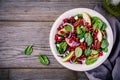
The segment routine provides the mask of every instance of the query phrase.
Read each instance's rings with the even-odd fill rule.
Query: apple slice
[[[91,25],[91,19],[89,15],[90,14],[88,14],[85,12],[82,13],[84,21],[84,22],[88,22],[89,25]]]
[[[74,55],[74,51],[70,52],[64,59],[63,57],[63,62],[66,62],[70,60]]]
[[[97,39],[98,37],[99,42],[103,41],[102,40],[102,34],[100,30],[98,30]]]

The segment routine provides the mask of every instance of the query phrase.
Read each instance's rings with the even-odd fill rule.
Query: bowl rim
[[[66,11],[57,18],[52,26],[52,29],[51,27],[49,38],[50,48],[52,52],[52,53],[57,61],[62,65],[67,68],[71,70],[78,71],[87,71],[95,68],[101,65],[108,57],[112,49],[113,45],[113,33],[111,27],[109,23],[104,16],[97,12],[97,11],[87,8],[73,8],[75,9],[71,9],[67,11]],[[68,14],[71,16],[73,15],[70,15],[69,13],[73,11],[77,11],[78,10],[81,12],[87,12],[89,14],[88,10],[89,12],[90,10],[91,14],[93,13],[98,16],[99,14],[99,18],[105,22],[107,26],[108,29],[107,32],[108,33],[110,34],[109,37],[110,42],[108,41],[110,43],[108,47],[109,51],[108,49],[108,52],[104,55],[101,57],[105,56],[103,57],[105,58],[101,58],[101,62],[99,59],[99,62],[97,62],[98,60],[93,64],[92,64],[92,67],[91,65],[87,65],[88,67],[89,68],[84,67],[86,66],[82,64],[83,65],[77,64],[73,64],[69,63],[65,62],[67,63],[62,62],[62,59],[59,59],[62,57],[58,57],[57,54],[56,48],[54,42],[53,44],[54,41],[55,31],[58,26],[58,21],[62,20],[60,21],[62,21],[63,18],[68,18],[63,16],[67,14]],[[96,65],[93,65],[95,64],[96,62]],[[81,68],[78,68],[79,66]],[[78,14],[77,12],[76,14]],[[56,25],[56,29],[55,27]],[[77,65],[78,67],[76,67]],[[82,10],[84,11],[81,11]]]

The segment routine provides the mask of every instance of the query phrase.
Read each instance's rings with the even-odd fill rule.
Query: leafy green
[[[85,60],[86,65],[90,65],[96,62],[97,60],[97,58],[94,58],[91,57],[87,58],[86,62]]]
[[[25,56],[26,55],[30,55],[32,53],[33,49],[33,45],[29,45],[29,47],[28,45],[24,51]]]
[[[108,48],[102,48],[103,53],[104,52],[108,52]]]
[[[66,31],[72,31],[72,27],[70,25],[66,25],[65,28]]]
[[[108,39],[104,39],[103,41],[102,39],[101,48],[107,48],[109,44],[107,40]]]
[[[99,52],[96,50],[92,50],[92,54],[97,54]]]
[[[77,14],[74,16],[82,17],[82,14]]]
[[[84,33],[80,34],[79,34],[76,36],[80,39],[82,39],[84,37]]]
[[[49,65],[50,62],[49,61],[46,55],[41,55],[41,53],[38,57],[39,60],[41,64],[45,65]]]
[[[84,28],[81,28],[83,33],[87,32],[86,31],[86,26],[82,27]]]
[[[75,50],[75,57],[77,58],[81,56],[82,54],[82,49],[79,47],[78,46]]]
[[[57,50],[60,54],[61,53],[65,51],[67,47],[67,43],[64,41],[60,43],[58,43],[56,44]],[[60,46],[57,46],[58,45]]]
[[[100,29],[101,31],[102,25],[104,30],[105,25],[104,27],[103,25],[104,23],[101,21],[102,20],[97,17],[92,17],[92,22],[94,25],[93,26],[93,30]]]
[[[77,34],[81,34],[82,32],[81,28],[78,26],[76,28],[76,32]]]
[[[107,26],[106,25],[103,21],[103,24],[101,28],[101,30],[105,30]]]
[[[90,55],[92,51],[93,50],[89,50],[91,49],[89,48],[85,50],[84,53],[86,57],[90,56]]]
[[[91,46],[93,42],[93,39],[91,34],[90,33],[86,33],[85,36],[85,41],[89,47],[90,46]]]
[[[107,39],[107,35],[102,31],[101,30],[103,37],[103,39]]]

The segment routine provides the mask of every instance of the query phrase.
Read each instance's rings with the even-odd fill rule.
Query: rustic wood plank
[[[49,34],[52,23],[53,22],[0,22],[0,54],[0,68],[32,68],[63,68],[55,59],[52,55],[52,54],[49,47]],[[40,64],[38,60],[38,55],[40,52],[44,54],[48,55],[49,58],[51,63],[49,66],[45,66]],[[23,53],[24,50],[27,45],[29,45],[30,44],[34,44],[34,49],[32,55],[28,56],[25,56]]]
[[[9,75],[9,79],[12,80],[77,80],[76,72],[65,69],[10,69]],[[85,73],[80,73],[83,74]]]
[[[77,2],[75,1],[80,2],[90,2],[88,1],[95,2],[101,2],[103,0],[16,0],[18,1],[14,0],[0,0],[2,2]]]
[[[92,2],[92,1],[85,2],[79,1],[81,2],[1,2],[0,5],[0,20],[7,21],[11,20],[12,21],[53,21],[61,14],[66,11],[70,9],[82,7],[91,8],[92,10],[97,3],[102,3],[100,2],[94,2],[96,1]]]
[[[7,69],[0,69],[0,80],[9,80],[9,70]]]

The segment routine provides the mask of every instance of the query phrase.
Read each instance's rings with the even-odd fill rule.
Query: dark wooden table
[[[102,3],[102,0],[0,0],[0,80],[88,80],[84,72],[77,72],[69,70],[65,68],[56,61],[51,52],[49,44],[49,33],[52,25],[56,18],[60,15],[67,10],[71,9],[76,8],[84,7],[93,9],[96,4],[98,3]],[[51,62],[49,66],[45,66],[40,64],[38,60],[38,54],[41,53],[45,54],[49,57],[50,61]],[[23,52],[26,46],[32,44],[34,45],[33,49],[34,47],[33,53],[29,56],[24,56]]]

